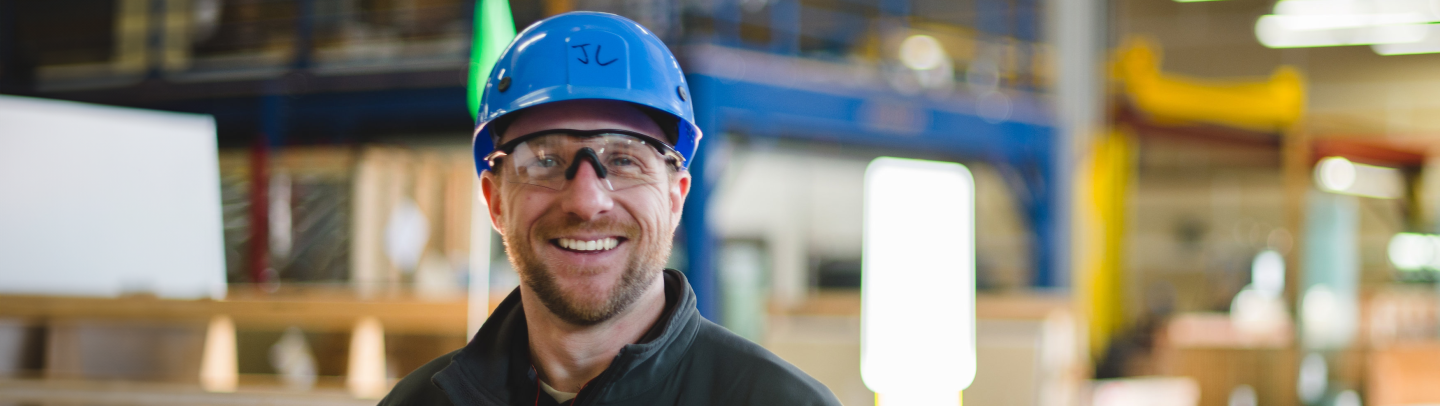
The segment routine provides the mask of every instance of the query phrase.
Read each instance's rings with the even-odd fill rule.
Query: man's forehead
[[[503,143],[518,136],[551,129],[568,129],[583,130],[614,129],[634,131],[662,140],[667,138],[657,123],[637,107],[625,102],[609,100],[571,100],[544,104],[524,109],[504,131],[498,143]]]

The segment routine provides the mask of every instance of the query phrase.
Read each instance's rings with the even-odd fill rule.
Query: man
[[[380,404],[384,405],[747,405],[839,405],[826,387],[764,349],[699,316],[694,294],[682,273],[664,268],[691,183],[687,169],[700,141],[683,74],[665,45],[635,22],[612,14],[575,12],[547,19],[522,32],[499,59],[486,86],[474,142],[476,162],[490,215],[522,282],[498,307],[467,346],[428,363],[404,378]]]

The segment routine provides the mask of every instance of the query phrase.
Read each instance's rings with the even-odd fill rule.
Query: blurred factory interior
[[[769,349],[826,384],[847,406],[877,403],[861,376],[861,297],[866,165],[882,155],[962,163],[974,177],[975,381],[961,395],[968,405],[1400,405],[1440,403],[1440,177],[1440,100],[1440,10],[1428,0],[0,0],[0,405],[97,404],[373,404],[394,382],[427,361],[464,345],[491,308],[520,283],[477,197],[466,92],[473,52],[509,40],[491,35],[570,10],[608,11],[636,20],[667,42],[687,73],[704,138],[671,266],[687,273],[705,316]]]

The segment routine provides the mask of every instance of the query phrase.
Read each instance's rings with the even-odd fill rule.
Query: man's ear
[[[677,174],[675,179],[672,183],[669,192],[672,205],[672,214],[677,220],[683,212],[683,207],[686,199],[690,191],[692,180],[691,174],[687,171],[682,171]]]
[[[480,173],[480,181],[481,191],[486,203],[492,226],[499,234],[504,235],[504,231],[501,225],[502,206],[498,188],[498,182],[494,173],[489,170]]]

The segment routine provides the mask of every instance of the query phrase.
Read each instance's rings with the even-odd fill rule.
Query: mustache
[[[587,221],[570,216],[566,216],[562,219],[544,220],[537,227],[538,235],[546,240],[562,236],[586,233],[596,233],[619,236],[632,239],[639,234],[638,225],[624,222],[607,216],[596,220]]]

